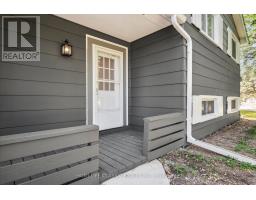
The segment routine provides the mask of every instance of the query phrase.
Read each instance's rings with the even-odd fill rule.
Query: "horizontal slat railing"
[[[150,117],[144,118],[144,135],[143,152],[146,157],[148,161],[155,159],[167,153],[172,150],[176,149],[181,146],[185,145],[185,117],[183,113],[172,113],[168,114]]]
[[[81,126],[50,130],[4,136],[0,136],[0,184],[60,184],[77,183],[84,184],[95,184],[99,183],[98,171],[99,169],[99,131],[98,126],[91,125],[89,126]]]

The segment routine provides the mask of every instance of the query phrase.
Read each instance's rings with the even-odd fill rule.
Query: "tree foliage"
[[[241,80],[241,95],[242,101],[246,100],[248,98],[256,98],[256,14],[247,14],[249,15],[244,15],[244,18],[246,26],[248,37],[250,44],[244,47],[242,47],[241,52],[242,52],[241,57],[241,71],[242,75]]]

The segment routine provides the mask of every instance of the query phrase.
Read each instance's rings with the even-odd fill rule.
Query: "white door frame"
[[[96,82],[94,74],[95,74],[95,69],[93,69],[93,92],[94,94],[88,94],[88,76],[92,74],[88,74],[88,53],[87,55],[88,49],[88,39],[90,38],[101,41],[105,43],[111,44],[115,46],[123,48],[125,51],[125,68],[124,70],[124,66],[122,67],[125,72],[126,77],[123,77],[122,85],[123,89],[125,89],[125,97],[123,94],[123,102],[125,101],[126,108],[123,108],[123,112],[125,109],[126,116],[126,120],[122,123],[127,126],[129,122],[128,119],[129,114],[128,113],[128,47],[112,42],[106,40],[87,34],[86,35],[86,124],[89,124],[88,121],[89,114],[88,107],[89,106],[88,101],[89,98],[92,98],[93,102],[93,117],[94,119],[95,107],[95,100],[94,102],[95,97],[95,91],[96,93],[95,86]],[[123,86],[124,80],[126,84],[126,87],[124,88]],[[122,53],[122,52],[114,50],[115,49],[110,49],[112,51],[116,51],[117,52]],[[103,47],[102,46],[100,47],[108,49],[110,48]],[[93,51],[93,58],[95,55]],[[96,59],[92,58],[94,63],[94,60]],[[98,46],[100,45],[95,45]]]

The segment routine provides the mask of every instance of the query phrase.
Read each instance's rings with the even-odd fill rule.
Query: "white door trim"
[[[89,124],[88,120],[89,116],[89,112],[88,107],[89,106],[88,101],[89,98],[93,98],[94,97],[90,97],[88,93],[88,75],[89,77],[88,70],[88,53],[87,55],[88,49],[88,40],[89,38],[104,42],[119,47],[123,48],[125,51],[125,70],[124,68],[126,76],[124,78],[125,83],[126,87],[125,88],[123,87],[125,90],[125,103],[126,107],[124,108],[126,112],[126,119],[124,123],[124,125],[128,126],[129,122],[129,115],[128,110],[129,112],[128,105],[128,47],[112,42],[87,34],[86,35],[86,50],[85,54],[86,58],[86,124]],[[94,81],[93,84],[95,84]],[[94,108],[93,111],[94,113]]]

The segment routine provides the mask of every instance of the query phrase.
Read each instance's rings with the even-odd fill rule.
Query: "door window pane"
[[[98,56],[98,65],[99,67],[103,67],[103,57],[102,56]]]
[[[114,59],[110,59],[110,68],[113,69],[114,69]]]
[[[105,61],[104,66],[105,68],[109,68],[109,58],[106,58],[105,56]]]
[[[104,72],[104,79],[108,80],[109,78],[109,69],[105,69]]]
[[[104,69],[100,68],[98,70],[98,79],[103,79],[103,70]]]
[[[108,91],[109,89],[109,82],[105,82],[104,86],[105,84],[105,91]]]
[[[110,83],[110,90],[113,91],[115,90],[115,84],[114,83]]]
[[[103,82],[98,82],[98,90],[103,90]]]
[[[114,81],[114,70],[110,70],[110,80],[113,81]]]

